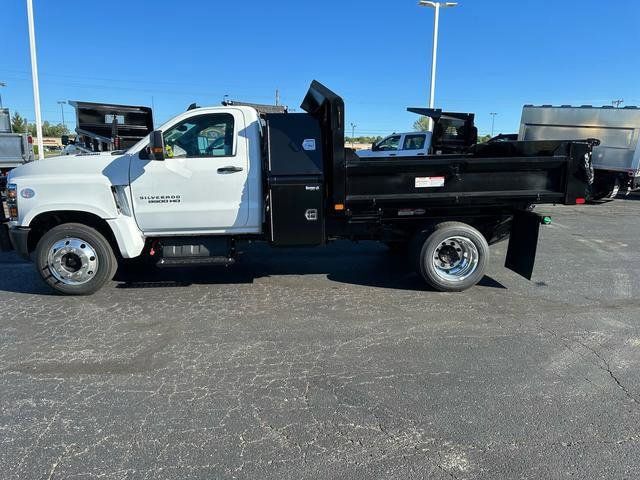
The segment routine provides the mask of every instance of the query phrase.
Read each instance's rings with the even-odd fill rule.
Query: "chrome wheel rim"
[[[51,247],[48,254],[48,264],[51,274],[59,281],[67,285],[82,285],[94,278],[99,266],[98,257],[93,246],[84,240],[77,238],[64,238],[54,243]]]
[[[432,265],[436,274],[442,279],[449,282],[460,282],[465,280],[475,273],[478,267],[479,259],[479,253],[477,247],[470,239],[458,236],[452,236],[442,241],[436,248],[431,259]]]

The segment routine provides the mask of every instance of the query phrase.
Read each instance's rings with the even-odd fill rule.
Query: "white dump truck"
[[[77,295],[94,293],[113,277],[121,260],[139,258],[159,267],[234,264],[241,242],[264,241],[275,247],[320,246],[337,239],[372,239],[405,248],[418,272],[428,284],[441,291],[462,291],[482,280],[489,256],[489,244],[510,236],[506,266],[531,279],[542,218],[528,208],[535,203],[583,204],[589,185],[592,141],[514,142],[478,146],[465,153],[381,159],[361,159],[344,146],[344,100],[323,85],[313,81],[301,107],[307,113],[265,113],[251,106],[233,105],[191,109],[172,119],[126,150],[57,157],[28,163],[10,172],[6,205],[10,217],[9,233],[13,247],[26,258],[31,258],[40,277],[59,293]]]

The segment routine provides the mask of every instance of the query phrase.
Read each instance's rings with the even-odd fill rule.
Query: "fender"
[[[117,211],[109,211],[94,205],[88,204],[64,203],[46,203],[29,209],[25,215],[21,220],[20,225],[22,227],[29,227],[36,217],[42,214],[59,211],[71,211],[89,213],[107,221],[118,216]]]
[[[137,257],[142,253],[145,243],[145,238],[143,234],[139,229],[133,217],[123,215],[119,215],[114,218],[106,218],[101,214],[101,210],[86,206],[78,207],[77,205],[63,204],[51,205],[56,208],[41,209],[39,214],[68,214],[79,213],[90,214],[104,221],[111,232],[117,244],[119,252],[123,258],[128,259]],[[35,219],[37,219],[37,215],[30,216],[20,223],[12,221],[13,227],[30,227]]]

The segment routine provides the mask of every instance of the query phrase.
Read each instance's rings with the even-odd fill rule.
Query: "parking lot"
[[[12,254],[0,254],[0,470],[5,479],[105,478],[110,479],[281,478],[399,478],[486,479],[509,478],[637,478],[640,474],[640,303],[636,293],[640,291],[640,196],[604,205],[540,208],[554,217],[554,224],[543,229],[535,277],[531,283],[502,268],[506,244],[495,245],[489,273],[480,286],[461,294],[443,294],[428,290],[400,259],[374,243],[337,243],[324,249],[274,250],[252,245],[235,268],[164,271],[161,276],[140,274],[121,277],[93,297],[71,298],[54,295],[40,283],[32,267]]]

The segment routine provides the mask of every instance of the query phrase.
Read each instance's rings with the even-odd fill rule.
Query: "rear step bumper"
[[[163,258],[158,261],[157,266],[161,268],[182,267],[205,266],[223,266],[227,267],[232,265],[236,262],[234,258],[224,257],[175,257],[173,258]]]

